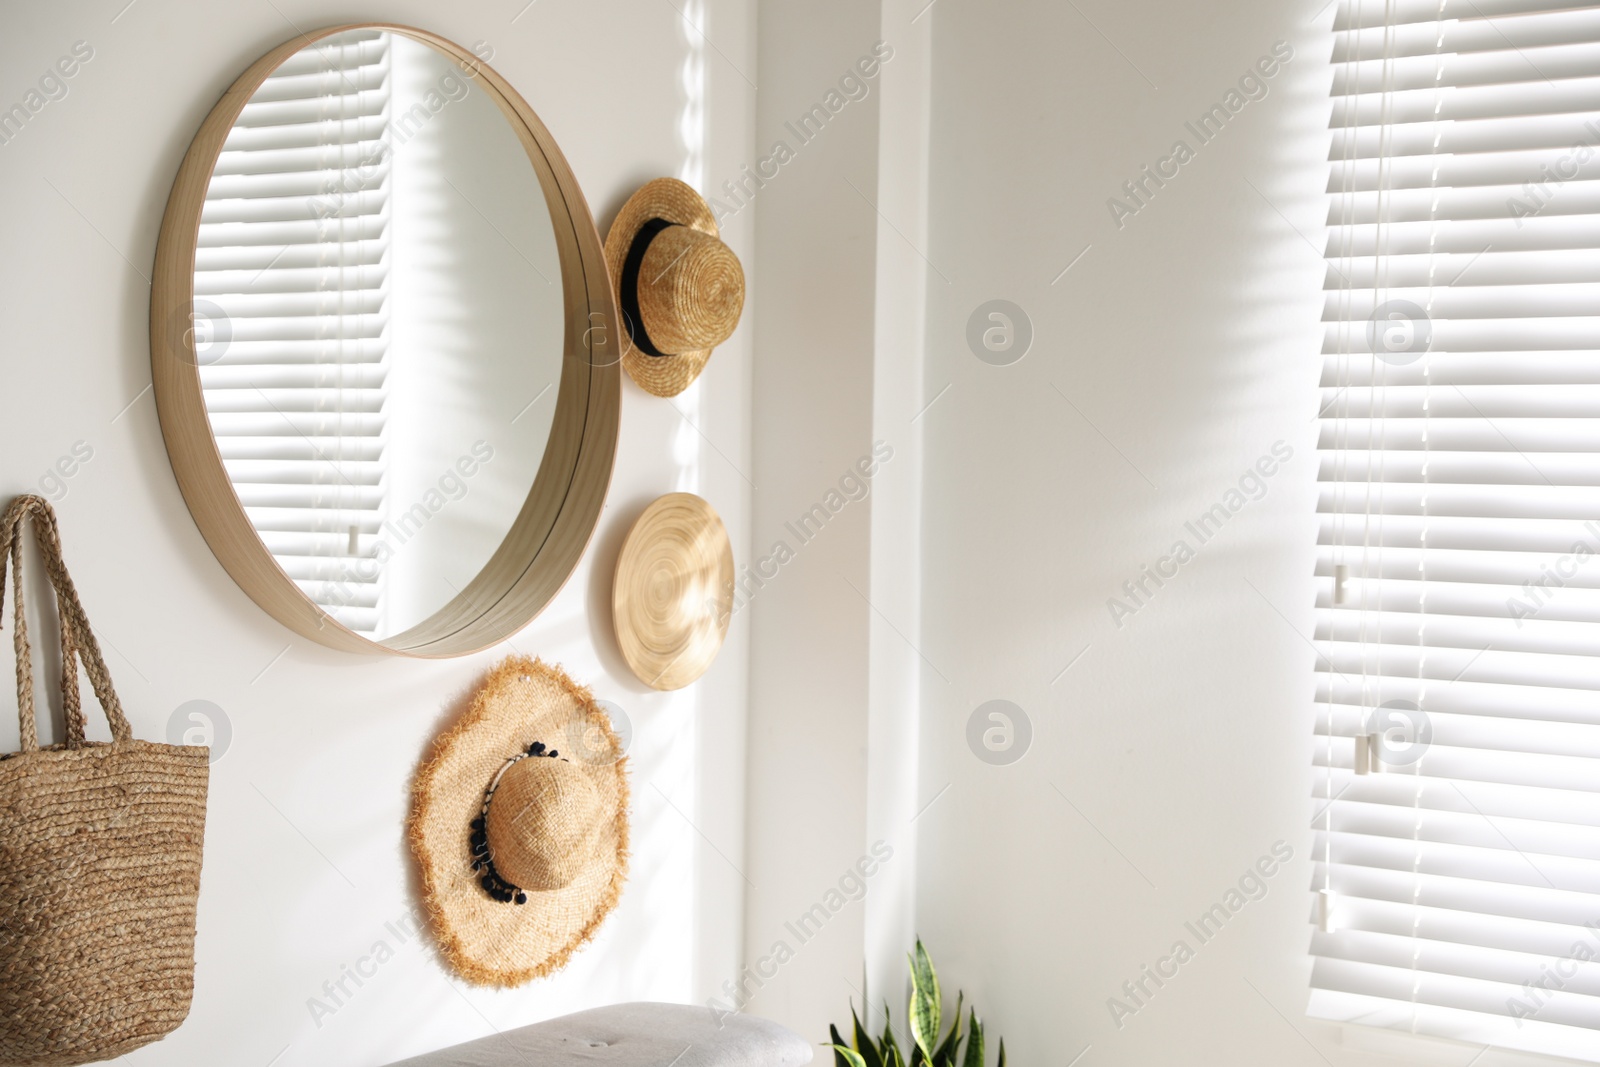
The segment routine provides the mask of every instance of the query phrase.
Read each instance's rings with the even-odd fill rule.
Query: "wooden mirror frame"
[[[544,609],[569,578],[586,548],[603,505],[614,462],[621,400],[618,316],[598,233],[580,187],[550,132],[506,80],[467,49],[430,32],[398,24],[356,23],[331,26],[301,35],[269,51],[241,74],[206,117],[182,161],[165,210],[157,245],[150,308],[152,375],[160,425],[177,482],[199,530],[226,571],[263,610],[302,636],[339,650],[433,658],[460,656],[488,648],[516,633]],[[254,528],[227,474],[205,407],[193,334],[194,275],[201,211],[219,153],[241,111],[267,77],[289,57],[321,39],[358,28],[386,31],[422,42],[454,60],[492,98],[521,141],[538,176],[554,225],[564,296],[565,333],[561,376],[550,436],[530,493],[501,545],[474,579],[439,611],[418,625],[377,643],[340,624],[301,590],[278,564]]]

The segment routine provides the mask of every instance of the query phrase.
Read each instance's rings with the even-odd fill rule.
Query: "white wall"
[[[944,0],[929,12],[934,24],[929,305],[926,395],[947,391],[923,419],[927,443],[922,794],[950,789],[921,819],[917,925],[951,994],[962,987],[1018,1062],[1085,1065],[1317,1063],[1316,1051],[1344,1064],[1337,1033],[1306,1021],[1308,874],[1314,443],[1329,75],[1319,6],[1260,0],[1228,5],[1022,1],[991,6]],[[965,339],[969,315],[993,298],[1019,304],[1035,330],[1026,358],[1006,367],[980,362]],[[980,762],[965,739],[969,716],[993,698],[1017,703],[1032,723],[1031,749],[1009,766]],[[1295,55],[1209,145],[1185,129],[1281,39]],[[1295,857],[1205,946],[1184,930],[1281,839]],[[1294,453],[1204,546],[1183,526],[1225,495],[1279,440]],[[1106,1001],[1184,938],[1196,956],[1118,1028]],[[1106,202],[1183,138],[1196,155],[1119,228]],[[1106,603],[1182,538],[1198,551],[1119,628]]]
[[[340,655],[292,636],[253,605],[218,566],[189,517],[168,467],[148,386],[147,279],[168,187],[190,138],[220,93],[248,63],[301,28],[372,18],[414,23],[469,45],[481,41],[558,137],[604,230],[629,191],[655,175],[729,174],[752,154],[754,42],[753,6],[736,0],[679,2],[704,28],[692,30],[672,4],[649,2],[423,4],[294,0],[225,9],[191,0],[7,7],[0,39],[0,97],[9,107],[78,39],[90,42],[95,56],[0,154],[0,199],[7,207],[0,301],[5,340],[0,408],[0,494],[28,491],[80,440],[93,452],[57,493],[68,558],[138,736],[160,739],[180,704],[206,699],[223,709],[233,740],[214,768],[199,920],[197,987],[192,1016],[172,1037],[126,1058],[138,1064],[253,1063],[372,1065],[567,1011],[627,999],[701,1000],[738,965],[741,932],[747,616],[736,619],[721,659],[697,686],[678,694],[652,694],[630,677],[610,635],[609,580],[621,537],[641,509],[658,494],[684,488],[705,495],[727,520],[739,559],[749,553],[749,326],[720,349],[697,387],[668,404],[626,385],[617,472],[591,552],[551,609],[504,647],[463,661],[425,662]],[[481,992],[446,978],[429,948],[385,931],[415,900],[402,831],[410,775],[429,740],[488,664],[514,650],[555,660],[633,718],[634,854],[631,885],[599,939],[559,976],[512,992]],[[306,1002],[383,938],[398,954],[318,1028]],[[755,277],[751,228],[729,227],[729,239]],[[15,726],[0,722],[0,750],[16,748]]]
[[[756,482],[752,548],[758,557],[783,561],[759,571],[748,609],[753,616],[746,965],[727,994],[753,1012],[776,1018],[814,1041],[826,1038],[828,1023],[845,1020],[868,967],[874,996],[897,993],[913,898],[916,670],[899,630],[916,628],[916,513],[920,446],[913,418],[919,389],[920,260],[909,260],[897,229],[918,233],[923,225],[925,37],[893,3],[850,1],[801,4],[771,0],[760,9],[761,94],[756,137],[760,161],[779,158],[729,227],[755,216],[761,285],[754,386]],[[808,513],[822,526],[798,529]]]
[[[875,439],[896,442],[896,461],[877,478],[872,514],[870,599],[874,611],[869,630],[867,838],[899,842],[899,863],[880,872],[864,905],[866,916],[864,955],[872,1002],[895,1001],[907,984],[906,952],[916,932],[917,820],[931,798],[920,794],[918,750],[924,664],[921,657],[924,442],[921,423],[929,404],[923,386],[929,268],[923,251],[928,245],[928,167],[932,52],[931,19],[922,16],[926,0],[888,0],[882,5],[880,34],[896,51],[880,77],[877,257],[873,432]],[[875,1030],[882,1026],[881,1008],[869,1002],[865,1021]],[[836,1002],[827,1015],[839,1019]]]

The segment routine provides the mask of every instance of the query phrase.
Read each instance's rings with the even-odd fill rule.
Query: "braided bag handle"
[[[132,739],[131,729],[124,714],[99,647],[64,562],[55,513],[47,501],[36,495],[21,495],[12,500],[0,517],[0,620],[3,616],[6,563],[12,568],[15,627],[14,636],[19,721],[23,753],[37,752],[38,744],[31,656],[25,613],[22,567],[22,530],[28,519],[33,518],[34,533],[56,600],[62,656],[61,688],[68,736],[65,747],[73,749],[85,747],[85,723],[78,683],[78,663],[80,655],[95,693],[109,721],[113,738],[121,743]]]

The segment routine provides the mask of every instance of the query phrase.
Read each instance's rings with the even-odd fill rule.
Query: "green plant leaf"
[[[830,1047],[834,1049],[837,1060],[847,1067],[865,1067],[865,1062],[860,1054],[846,1045],[834,1044]]]
[[[844,1045],[844,1039],[840,1034],[836,1026],[830,1023],[829,1028],[832,1044],[835,1048],[835,1067],[852,1067],[837,1050],[838,1046]]]
[[[910,963],[913,987],[908,1013],[911,1032],[924,1060],[932,1062],[934,1048],[938,1042],[941,1022],[941,996],[936,972],[924,947],[918,938]]]
[[[888,1056],[892,1054],[897,1064],[903,1065],[905,1061],[892,1028],[892,1018],[889,1013],[889,1006],[886,1000],[884,1005],[886,1022],[881,1041],[881,1048],[885,1051],[884,1061],[887,1065],[889,1061]]]
[[[983,1028],[974,1008],[971,1012],[968,1038],[964,1060],[963,1067],[984,1067],[985,1057],[985,1045]]]
[[[998,1060],[997,1067],[1005,1067],[1006,1062],[1006,1058],[1004,1042],[1002,1037],[999,1043]]]
[[[958,990],[958,1003],[954,1012],[952,1025],[948,1033],[935,1051],[933,1061],[934,1067],[956,1067],[956,1058],[961,1039],[962,1008],[965,994]]]
[[[861,1055],[866,1067],[883,1067],[882,1058],[879,1051],[876,1047],[857,1016],[852,1004],[851,1011],[853,1027],[853,1041],[854,1047]]]

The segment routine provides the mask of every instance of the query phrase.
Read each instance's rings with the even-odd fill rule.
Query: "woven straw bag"
[[[54,512],[42,498],[22,495],[0,516],[0,610],[3,606],[6,561],[12,565],[21,753],[0,755],[0,1065],[70,1065],[108,1059],[144,1045],[177,1028],[189,1011],[193,982],[195,924],[209,771],[208,749],[156,744],[133,739],[88,621],[63,562]],[[62,700],[68,740],[42,748],[38,743],[21,571],[23,526],[30,517],[55,596],[60,623]],[[111,743],[87,742],[78,686],[79,656],[114,735]]]

